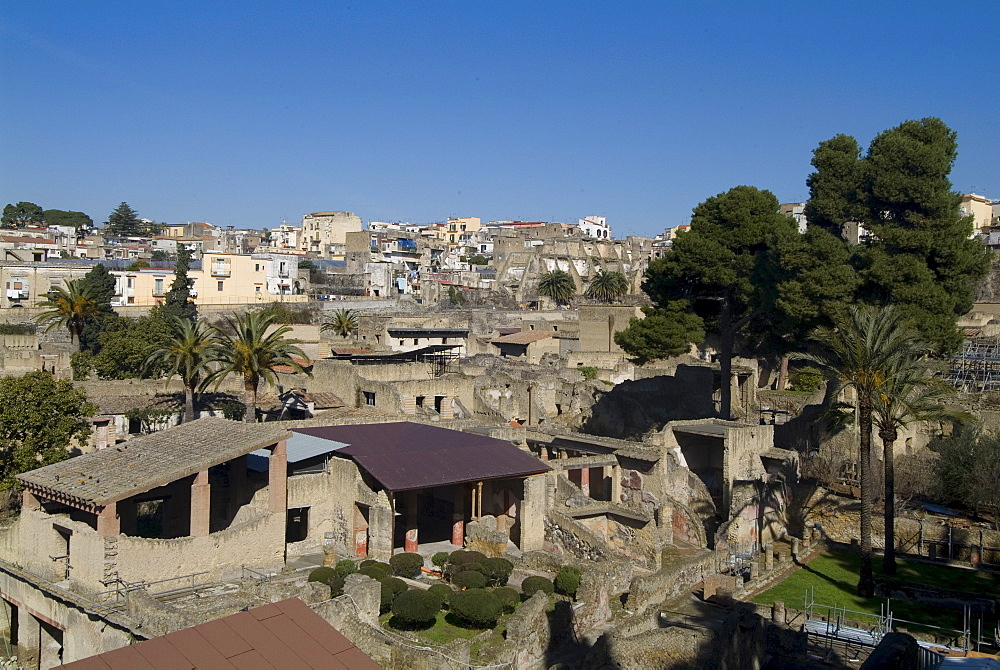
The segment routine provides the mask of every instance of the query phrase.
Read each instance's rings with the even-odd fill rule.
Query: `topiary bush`
[[[373,563],[366,566],[364,564],[358,571],[359,573],[371,577],[377,581],[381,581],[392,574],[392,568],[386,563],[373,562]]]
[[[496,595],[483,589],[472,589],[464,591],[457,592],[452,595],[450,602],[450,610],[464,625],[475,628],[491,628],[495,626],[498,619],[502,612],[502,605]]]
[[[441,601],[437,595],[421,589],[410,589],[396,596],[391,605],[394,623],[398,617],[399,622],[407,626],[415,626],[424,625],[434,620],[441,607]]]
[[[541,590],[547,595],[553,594],[554,590],[554,586],[552,581],[544,577],[538,576],[531,576],[524,579],[522,583],[522,592],[526,600],[534,595],[537,591]]]
[[[447,563],[450,564],[460,564],[461,560],[461,557],[468,553],[465,549],[460,549],[450,553]]]
[[[389,611],[395,599],[401,594],[405,592],[408,588],[405,582],[400,579],[393,577],[386,577],[380,581],[381,587],[381,600],[380,609],[381,613],[385,613]]]
[[[394,555],[390,558],[389,563],[392,569],[392,574],[399,577],[414,578],[420,575],[420,570],[424,564],[424,559],[420,554],[407,552]]]
[[[573,566],[566,565],[561,567],[554,580],[554,586],[557,592],[574,598],[581,579],[581,573],[579,569]]]
[[[481,562],[482,571],[488,579],[489,583],[495,586],[505,586],[514,567],[512,562],[504,558],[486,558]]]
[[[442,570],[448,562],[450,554],[446,552],[437,552],[432,556],[431,561],[432,564]]]
[[[350,574],[357,572],[358,568],[354,561],[345,559],[338,562],[334,568],[337,574],[343,577],[345,577]]]
[[[517,590],[509,587],[502,586],[494,589],[493,594],[497,597],[501,604],[504,613],[514,612],[516,603],[520,601],[520,595]]]
[[[464,551],[457,561],[452,561],[466,566],[478,563],[482,563],[487,557],[483,553],[476,551]]]
[[[367,566],[379,563],[380,562],[373,559],[366,559],[362,561],[361,561],[359,565],[359,569],[367,567]]]
[[[458,573],[453,577],[452,582],[455,586],[461,589],[480,589],[486,586],[487,582],[487,578],[482,573],[471,570],[465,570]]]
[[[445,584],[435,584],[428,589],[428,592],[433,594],[441,600],[442,607],[447,606],[454,591],[452,587]]]
[[[329,580],[336,576],[336,572],[333,568],[324,566],[316,568],[310,572],[307,581],[312,582],[329,583]]]

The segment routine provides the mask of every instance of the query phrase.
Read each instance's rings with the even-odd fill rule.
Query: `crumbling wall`
[[[625,608],[631,611],[637,611],[656,605],[681,593],[686,589],[703,580],[707,575],[714,574],[716,569],[714,551],[705,551],[693,556],[677,559],[653,574],[640,576],[632,580]]]

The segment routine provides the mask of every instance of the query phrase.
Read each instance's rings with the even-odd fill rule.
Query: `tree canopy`
[[[557,269],[543,273],[540,277],[538,284],[538,294],[549,297],[560,303],[564,302],[574,295],[576,288],[575,283],[571,275],[567,272],[560,269]]]
[[[193,282],[188,275],[192,255],[191,251],[181,245],[177,245],[177,257],[174,274],[174,278],[168,291],[165,296],[164,307],[164,312],[166,319],[181,318],[193,321],[197,315],[196,307],[191,296],[191,287]]]
[[[622,272],[599,270],[592,279],[587,289],[586,294],[588,297],[607,302],[612,302],[628,292],[629,288],[629,284],[628,280]]]
[[[120,237],[139,236],[146,236],[158,233],[163,224],[143,220],[139,218],[137,212],[129,206],[126,202],[122,202],[109,216],[108,220],[104,225],[104,229],[107,234]]]
[[[872,304],[896,304],[916,325],[923,335],[941,353],[953,352],[962,342],[956,326],[957,318],[972,307],[974,283],[988,272],[989,252],[979,241],[970,238],[972,231],[971,217],[960,216],[960,194],[953,191],[949,175],[957,153],[957,134],[936,117],[907,121],[878,135],[870,144],[867,154],[862,158],[856,140],[843,134],[821,143],[814,153],[813,164],[816,170],[807,180],[811,194],[805,210],[810,226],[818,226],[844,237],[844,229],[853,221],[870,234],[856,250],[852,263],[862,279],[855,298]]]
[[[50,209],[51,210],[44,210],[43,217],[46,224],[50,226],[70,226],[78,230],[82,228],[92,228],[94,223],[91,217],[82,212]]]
[[[0,377],[0,488],[6,489],[16,486],[15,475],[62,460],[70,455],[69,450],[75,441],[87,439],[91,430],[89,418],[98,409],[88,402],[84,390],[75,388],[71,381],[54,379],[51,374],[44,372],[30,372],[21,377]]]
[[[16,204],[8,204],[4,207],[0,223],[3,227],[12,228],[20,228],[30,224],[38,224],[44,221],[43,210],[37,204],[29,202],[19,202]]]
[[[82,279],[66,281],[66,287],[52,287],[44,300],[39,302],[40,307],[47,309],[35,319],[38,323],[46,326],[45,333],[59,327],[65,327],[69,331],[72,342],[77,342],[80,338],[88,319],[92,318],[99,310],[97,303],[91,294],[92,288],[84,284]]]

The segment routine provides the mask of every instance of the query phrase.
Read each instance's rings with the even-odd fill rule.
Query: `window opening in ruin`
[[[363,393],[365,400],[366,405],[374,407],[376,403],[375,402],[375,392],[364,391]]]
[[[416,407],[423,407],[425,398],[425,396],[417,396],[416,399]]]
[[[53,529],[58,533],[60,540],[57,545],[59,554],[50,557],[54,562],[62,564],[64,568],[63,573],[63,579],[69,579],[70,575],[70,552],[72,531],[54,524]]]
[[[139,501],[135,503],[136,527],[136,536],[146,538],[165,538],[165,512],[166,498]]]
[[[446,396],[435,396],[434,403],[434,408],[436,412],[440,414],[442,409],[443,401]]]
[[[302,507],[300,508],[290,508],[287,510],[286,531],[286,543],[298,542],[306,540],[308,536],[308,519],[309,507]]]
[[[556,404],[555,406],[557,411],[557,416],[562,414],[562,409],[561,404],[557,403]]]

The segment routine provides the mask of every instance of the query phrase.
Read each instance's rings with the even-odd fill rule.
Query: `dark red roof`
[[[380,666],[300,600],[293,598],[253,609],[57,667],[72,670],[233,670],[245,668],[278,669],[382,670]]]
[[[350,458],[380,482],[386,490],[403,491],[454,484],[533,475],[547,472],[551,469],[535,457],[506,441],[481,435],[410,422],[385,423],[296,428],[293,432],[349,444],[332,453]]]

